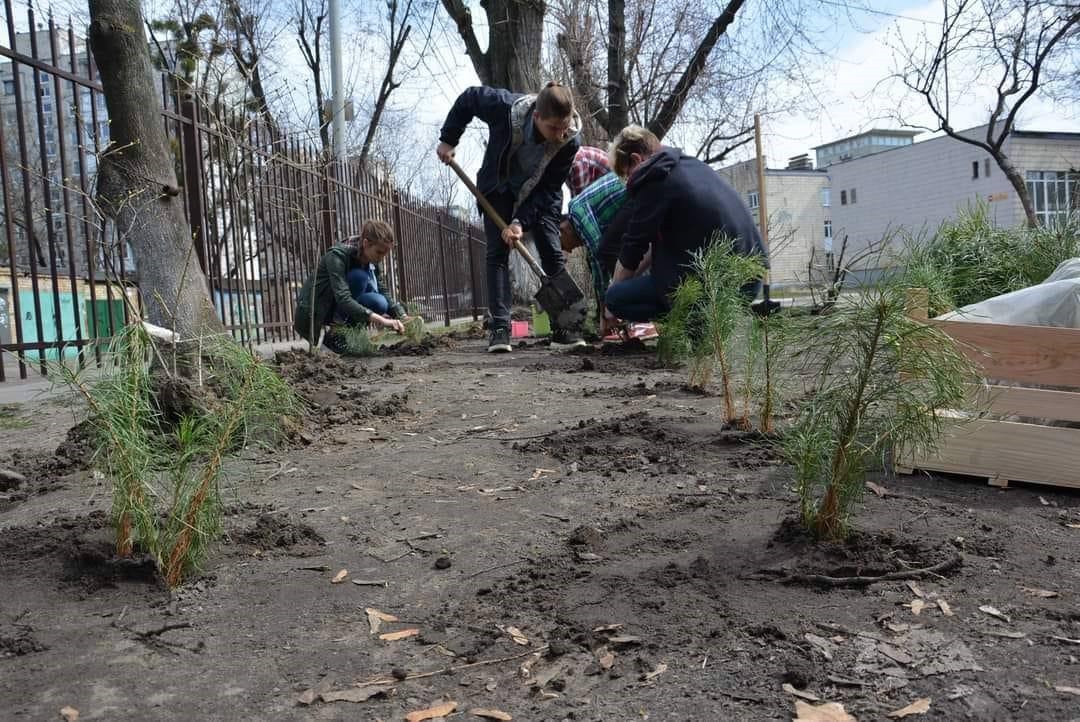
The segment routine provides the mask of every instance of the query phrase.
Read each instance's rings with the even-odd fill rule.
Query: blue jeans
[[[509,267],[509,249],[501,238],[501,232],[492,220],[483,212],[486,244],[486,263],[489,310],[492,318],[492,327],[510,329],[510,309],[512,301]],[[563,269],[565,260],[560,244],[558,228],[560,216],[556,208],[551,213],[540,218],[530,231],[539,256],[539,263],[547,275],[554,275]],[[487,199],[506,222],[510,222],[515,199],[510,193],[490,193]]]
[[[655,320],[670,310],[670,304],[666,296],[657,289],[650,273],[611,285],[605,296],[605,303],[608,310],[619,319],[634,322],[645,322]],[[740,292],[749,303],[757,296],[761,286],[761,280],[755,280],[740,287]]]
[[[613,284],[608,289],[605,295],[605,307],[615,316],[620,319],[633,322],[645,322],[654,320],[668,312],[670,305],[664,295],[659,292],[651,274],[646,274]]]
[[[350,294],[358,303],[380,315],[386,314],[389,310],[389,303],[386,297],[378,292],[378,287],[373,275],[367,268],[354,268],[347,273],[346,280],[350,289]]]

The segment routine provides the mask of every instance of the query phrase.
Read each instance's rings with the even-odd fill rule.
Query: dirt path
[[[829,547],[809,545],[786,520],[796,511],[789,473],[760,442],[719,429],[716,398],[686,391],[679,374],[656,368],[650,354],[558,356],[533,345],[504,356],[485,355],[481,341],[450,340],[435,353],[315,365],[299,355],[286,360],[286,374],[323,413],[306,446],[269,454],[254,448],[229,468],[227,534],[200,577],[170,596],[156,584],[146,564],[117,565],[108,559],[108,489],[69,454],[60,460],[45,452],[62,439],[72,411],[56,404],[28,405],[19,416],[31,421],[0,454],[0,466],[14,465],[31,479],[0,497],[0,696],[4,719],[58,719],[62,706],[78,708],[81,720],[400,720],[408,712],[449,698],[462,713],[478,707],[502,709],[520,720],[791,720],[795,700],[783,683],[842,705],[859,720],[875,720],[922,697],[932,698],[924,720],[1080,720],[1080,695],[1054,688],[1080,688],[1080,498],[1046,489],[994,490],[968,480],[877,479],[898,497],[868,494],[851,544]],[[949,562],[958,556],[960,565],[916,581],[836,589],[791,579],[798,574],[875,574]],[[361,694],[356,681],[391,679],[367,702],[321,701],[318,692]],[[372,634],[367,607],[398,617],[377,633],[417,628],[415,636],[387,642]],[[409,678],[452,666],[456,672]]]

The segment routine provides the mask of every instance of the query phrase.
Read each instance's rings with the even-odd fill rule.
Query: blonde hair
[[[660,141],[654,133],[640,126],[630,125],[621,130],[610,143],[609,150],[609,159],[612,170],[624,180],[627,176],[632,154],[636,153],[643,157],[648,157],[657,151],[661,146]]]

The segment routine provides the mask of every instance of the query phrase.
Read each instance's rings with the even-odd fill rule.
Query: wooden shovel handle
[[[481,192],[472,180],[452,158],[447,163],[471,192],[491,219],[502,232],[509,226]],[[520,241],[514,241],[514,247],[524,258],[535,274],[542,280],[546,277],[545,272]]]

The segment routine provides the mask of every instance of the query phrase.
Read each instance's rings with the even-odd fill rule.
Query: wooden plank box
[[[1007,486],[1010,480],[1080,489],[1080,429],[1053,425],[1062,421],[1080,424],[1080,329],[933,320],[929,321],[957,341],[966,355],[983,368],[987,386],[972,387],[980,406],[992,418],[980,418],[959,423],[949,430],[935,454],[897,460],[896,471],[909,474],[915,469],[986,477],[993,486]],[[1023,420],[1009,420],[1000,417],[1019,417]]]

